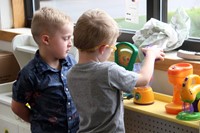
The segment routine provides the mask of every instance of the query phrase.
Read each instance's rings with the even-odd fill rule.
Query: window
[[[181,7],[184,8],[184,9],[190,18],[191,22],[191,26],[189,35],[189,39],[185,41],[181,47],[181,49],[195,51],[200,51],[200,20],[198,16],[199,16],[200,10],[200,1],[198,0],[189,0],[191,1],[185,0],[175,0],[177,1],[172,0],[168,0],[168,13],[167,11],[168,22],[169,22],[172,16],[175,12],[177,8]]]
[[[180,7],[183,7],[186,12],[190,18],[191,22],[190,34],[190,38],[193,38],[200,39],[200,21],[199,17],[200,11],[200,1],[198,0],[188,0],[190,1],[186,0],[168,0],[168,22],[169,22],[176,9]]]
[[[198,29],[200,29],[200,19],[198,19],[198,15],[200,11],[200,1],[198,0],[175,0],[177,1],[171,0],[135,0],[139,2],[138,15],[139,13],[139,22],[138,24],[127,22],[125,20],[126,4],[126,0],[71,0],[36,0],[39,4],[40,8],[44,6],[47,6],[57,8],[65,12],[71,16],[74,22],[76,22],[79,16],[85,11],[90,8],[99,8],[103,9],[109,13],[119,24],[121,28],[123,34],[119,37],[118,41],[124,41],[133,42],[132,39],[133,34],[134,36],[134,31],[139,29],[142,28],[146,21],[147,21],[151,18],[155,18],[161,21],[165,22],[169,22],[170,18],[173,14],[176,9],[181,6],[186,9],[186,10],[188,14],[191,18],[192,22],[190,37],[188,40],[184,41],[183,45],[179,48],[183,49],[195,51],[200,51],[200,33]]]
[[[85,11],[92,8],[99,8],[104,10],[110,14],[118,23],[122,29],[129,30],[136,30],[142,28],[143,25],[146,21],[146,0],[140,0],[138,7],[139,19],[140,23],[136,23],[128,22],[125,21],[125,16],[127,4],[126,0],[95,0],[95,3],[94,0],[51,0],[45,1],[47,0],[44,0],[40,1],[40,7],[49,6],[49,7],[58,8],[62,11],[66,13],[71,16],[75,24],[81,14]]]
[[[62,11],[67,13],[67,14],[71,16],[75,24],[81,14],[85,11],[92,8],[99,8],[104,10],[110,14],[118,23],[121,29],[121,30],[131,32],[138,29],[142,28],[142,27],[146,21],[146,0],[140,0],[137,10],[139,14],[139,23],[134,23],[125,21],[125,15],[127,7],[126,0],[95,0],[95,3],[94,0],[50,0],[41,0],[40,3],[40,8],[46,6],[57,8]],[[132,42],[132,40],[130,37],[129,41]],[[132,36],[134,34],[129,34],[129,36]]]

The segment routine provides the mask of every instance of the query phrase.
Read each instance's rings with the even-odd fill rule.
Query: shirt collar
[[[52,71],[56,72],[60,71],[51,67],[45,62],[44,62],[39,53],[39,50],[37,50],[34,59],[35,57],[36,64],[35,65],[38,71],[42,73],[46,71]],[[61,66],[71,66],[71,64],[67,59],[69,58],[64,58],[66,59],[60,59]]]

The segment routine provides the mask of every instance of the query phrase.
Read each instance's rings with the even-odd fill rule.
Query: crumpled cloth
[[[158,48],[162,48],[165,52],[173,50],[179,47],[183,44],[184,40],[188,39],[189,35],[190,26],[191,22],[189,17],[183,8],[178,8],[173,16],[172,15],[171,22],[169,23],[165,23],[160,21],[153,18],[152,18],[145,24],[141,30],[136,31],[136,33],[132,38],[134,42],[134,44],[139,48],[138,55],[141,62],[144,58],[144,56],[141,50],[141,48],[150,46],[157,45]]]

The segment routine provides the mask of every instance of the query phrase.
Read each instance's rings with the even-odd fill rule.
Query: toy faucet
[[[169,82],[173,85],[173,97],[172,102],[165,105],[166,112],[170,114],[177,114],[182,111],[183,100],[182,102],[181,98],[180,93],[182,86],[182,84],[185,78],[186,77],[191,74],[193,74],[193,66],[191,64],[187,63],[176,63],[178,64],[171,65],[168,69],[168,78]]]
[[[199,120],[200,118],[200,101],[199,103],[200,95],[200,76],[194,74],[190,74],[192,75],[187,76],[184,81],[182,86],[181,93],[181,98],[184,103],[183,106],[183,111],[178,113],[177,117],[176,118],[180,120],[188,120],[186,121],[195,120]],[[188,108],[186,107],[186,103],[188,103],[190,108]],[[198,101],[196,105],[195,101]]]

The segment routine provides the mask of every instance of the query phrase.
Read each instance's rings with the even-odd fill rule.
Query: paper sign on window
[[[126,8],[125,21],[134,23],[138,24],[139,22],[138,7],[138,3],[140,3],[136,0],[126,0]]]

